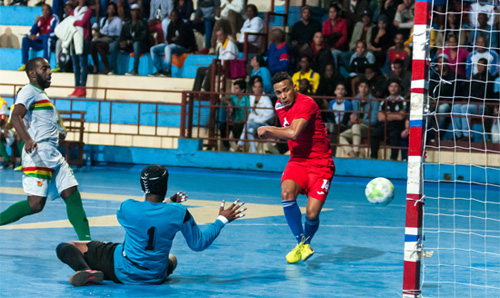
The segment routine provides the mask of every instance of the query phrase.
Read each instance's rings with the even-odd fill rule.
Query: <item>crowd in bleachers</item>
[[[97,1],[90,3],[86,0],[56,0],[51,7],[44,4],[41,17],[37,18],[28,36],[23,39],[22,64],[27,60],[29,49],[44,49],[44,56],[50,55],[50,46],[55,43],[58,66],[54,71],[69,70],[67,61],[72,60],[72,70],[75,74],[75,90],[71,96],[85,96],[86,79],[89,68],[86,57],[91,54],[94,66],[90,68],[93,73],[112,74],[116,67],[116,55],[120,51],[134,54],[134,65],[127,75],[138,75],[139,56],[149,51],[156,69],[154,76],[171,76],[172,55],[187,53],[215,54],[230,71],[229,78],[248,78],[249,82],[236,81],[232,90],[236,93],[256,93],[253,100],[245,96],[234,96],[221,100],[221,104],[228,107],[225,119],[219,115],[220,135],[225,138],[230,130],[239,142],[233,150],[241,150],[241,141],[254,138],[248,134],[256,124],[248,125],[248,129],[244,129],[248,115],[242,119],[235,106],[255,107],[250,112],[255,113],[256,102],[268,101],[262,94],[273,94],[270,77],[280,71],[289,72],[299,92],[319,97],[315,100],[322,111],[333,144],[341,144],[345,154],[351,157],[361,156],[360,143],[369,134],[371,158],[377,158],[381,140],[393,147],[405,147],[408,141],[408,119],[411,76],[412,35],[415,4],[413,0],[336,0],[324,1],[323,13],[318,14],[318,7],[300,7],[300,19],[288,29],[280,27],[270,28],[267,36],[260,35],[265,26],[256,6],[243,0],[197,0],[195,11],[192,0],[177,0]],[[430,100],[429,139],[434,140],[450,137],[459,140],[471,140],[470,129],[477,122],[474,117],[463,117],[459,115],[489,115],[481,122],[487,141],[498,142],[498,108],[500,88],[498,43],[500,16],[496,1],[451,1],[435,1],[429,43],[432,60],[429,79],[429,94]],[[211,66],[198,68],[193,89],[211,91]],[[244,50],[245,38],[251,72],[247,75],[245,67],[238,63],[239,55]],[[203,47],[198,48],[195,38],[195,31],[205,35]],[[398,159],[398,149],[392,149],[391,159]],[[266,37],[270,42],[268,48],[264,49]],[[404,149],[400,157],[407,159]]]

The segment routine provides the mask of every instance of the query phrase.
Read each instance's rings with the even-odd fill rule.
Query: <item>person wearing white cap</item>
[[[120,34],[119,45],[121,51],[130,52],[134,53],[134,58],[133,69],[129,72],[126,73],[126,75],[138,75],[139,60],[141,55],[147,51],[148,35],[148,26],[145,20],[142,19],[140,15],[140,9],[139,4],[135,3],[131,5],[131,20],[129,20],[124,24]]]

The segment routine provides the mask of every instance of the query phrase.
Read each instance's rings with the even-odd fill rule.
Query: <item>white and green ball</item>
[[[368,183],[365,189],[365,194],[367,199],[370,203],[383,205],[384,206],[389,204],[393,200],[394,196],[394,186],[391,181],[385,178],[380,177],[372,180]]]

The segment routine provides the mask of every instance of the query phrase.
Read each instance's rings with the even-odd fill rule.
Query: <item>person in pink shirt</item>
[[[466,77],[466,63],[469,52],[462,47],[459,47],[457,37],[454,35],[450,35],[448,38],[447,43],[444,49],[439,51],[436,56],[437,57],[442,53],[446,54],[449,58],[449,68],[462,77]]]
[[[340,16],[340,9],[337,4],[334,3],[330,5],[328,14],[329,18],[323,22],[322,32],[325,38],[326,42],[330,47],[333,55],[336,66],[338,69],[338,56],[344,51],[348,49],[347,27],[347,23],[345,19]]]

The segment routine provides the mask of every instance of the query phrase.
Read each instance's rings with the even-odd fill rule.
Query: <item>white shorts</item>
[[[57,148],[47,143],[39,143],[37,150],[29,154],[23,149],[23,190],[29,195],[44,197],[48,197],[53,200],[58,197],[62,191],[74,186],[78,186],[78,182],[74,176],[73,172]]]

